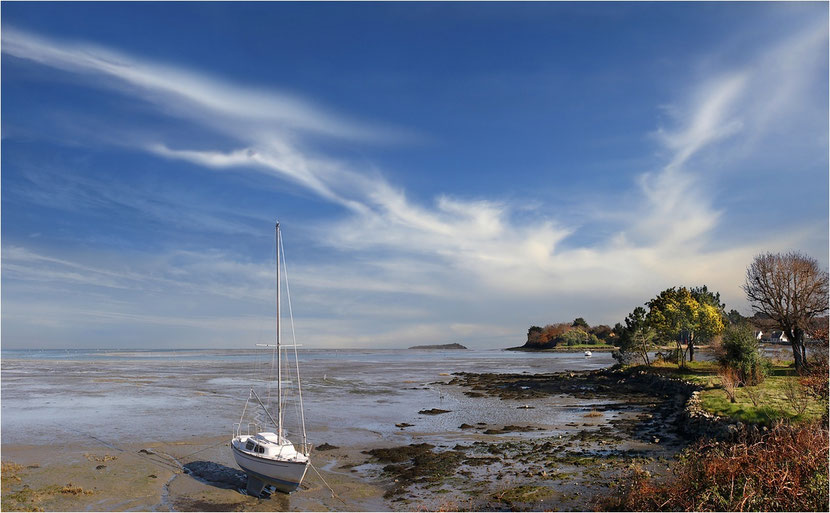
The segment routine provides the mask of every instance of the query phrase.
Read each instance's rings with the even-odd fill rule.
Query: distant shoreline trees
[[[592,345],[609,344],[614,337],[612,330],[609,326],[605,325],[590,326],[583,318],[579,317],[571,323],[563,323],[549,324],[543,327],[537,326],[532,326],[528,329],[527,340],[523,347],[527,349],[551,349],[559,346]]]

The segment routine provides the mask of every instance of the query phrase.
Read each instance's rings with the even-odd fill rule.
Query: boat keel
[[[260,497],[266,485],[266,483],[256,478],[249,475],[248,477],[246,489],[247,493],[255,497]]]

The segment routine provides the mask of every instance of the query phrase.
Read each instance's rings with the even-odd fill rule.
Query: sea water
[[[2,350],[1,428],[2,444],[82,443],[96,441],[115,444],[134,442],[173,441],[226,434],[231,437],[233,423],[238,422],[252,386],[265,402],[274,399],[273,352],[262,350]],[[497,350],[382,350],[302,349],[298,351],[306,426],[310,442],[357,446],[385,443],[408,443],[418,434],[432,437],[454,436],[461,424],[516,425],[541,425],[540,436],[552,434],[602,401],[587,404],[567,395],[534,401],[533,408],[521,408],[522,404],[489,397],[470,399],[463,388],[445,385],[455,372],[540,373],[599,369],[615,363],[609,353],[599,352],[588,358],[581,353],[532,353]],[[301,432],[295,420],[300,407],[293,373],[282,377],[290,401],[285,404],[285,423],[290,437],[297,442]],[[264,426],[269,422],[259,406],[251,402],[244,422],[255,421]],[[435,408],[449,411],[443,415],[425,415],[418,412]],[[394,426],[403,422],[413,426],[405,429]]]

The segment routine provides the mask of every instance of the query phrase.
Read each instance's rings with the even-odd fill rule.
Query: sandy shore
[[[382,497],[384,490],[351,476],[348,470],[332,470],[338,465],[365,459],[357,450],[317,451],[314,461],[324,478],[338,492],[335,498],[314,471],[310,470],[300,490],[290,495],[277,493],[263,500],[240,493],[239,488],[244,487],[245,477],[235,464],[228,445],[228,437],[215,437],[163,443],[159,442],[116,446],[92,440],[90,444],[51,447],[35,446],[3,446],[2,510],[7,511],[250,511],[281,511],[386,510]]]

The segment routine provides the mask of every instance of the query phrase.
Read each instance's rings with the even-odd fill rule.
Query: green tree
[[[648,356],[648,352],[651,348],[653,339],[655,335],[655,331],[650,325],[647,319],[647,311],[642,307],[638,307],[626,317],[624,327],[618,323],[615,327],[615,332],[619,338],[620,353],[632,353],[637,355],[646,365],[650,365],[650,360]]]
[[[720,333],[724,328],[722,308],[719,302],[719,294],[710,293],[705,286],[695,289],[695,295],[685,287],[667,289],[645,304],[650,308],[646,318],[648,323],[655,331],[658,337],[665,341],[674,341],[681,356],[680,364],[685,366],[686,352],[688,352],[690,361],[694,360],[694,343],[705,341]],[[686,349],[682,348],[685,343]]]
[[[572,326],[573,327],[582,329],[587,332],[590,328],[589,324],[582,317],[578,317],[573,321]]]
[[[727,313],[725,314],[725,318],[729,325],[735,326],[747,322],[748,318],[742,315],[734,309],[732,309]]]

